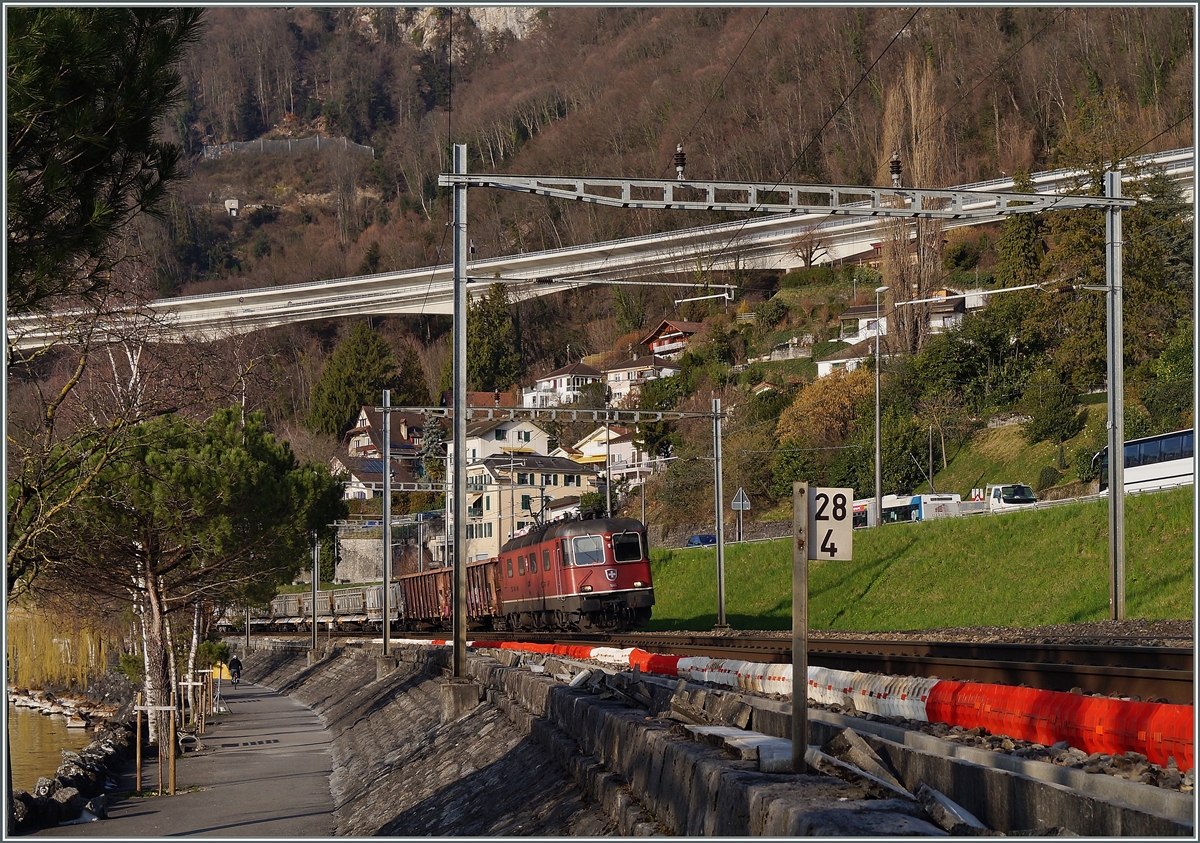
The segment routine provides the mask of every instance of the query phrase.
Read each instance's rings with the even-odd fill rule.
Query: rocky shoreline
[[[93,740],[78,752],[62,751],[63,762],[51,776],[39,777],[31,793],[18,789],[13,793],[14,833],[25,833],[44,827],[102,819],[107,815],[107,795],[116,788],[119,775],[136,750],[132,721],[132,694],[128,692],[129,683],[122,678],[114,681],[101,680],[98,687],[90,687],[86,696],[71,692],[59,696],[50,690],[8,689],[8,702],[17,707],[35,709],[44,715],[59,714],[68,718],[68,727],[93,728]],[[122,681],[128,688],[118,687]],[[103,686],[115,686],[104,691]]]

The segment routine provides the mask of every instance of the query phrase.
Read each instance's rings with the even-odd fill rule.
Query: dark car
[[[686,547],[699,547],[712,546],[716,544],[718,538],[714,535],[702,534],[697,534],[691,536],[686,543]]]

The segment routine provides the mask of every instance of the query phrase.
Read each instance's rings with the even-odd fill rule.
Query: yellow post
[[[136,705],[136,723],[135,736],[136,756],[135,767],[136,783],[135,792],[141,793],[142,783],[142,712],[140,708],[142,704],[142,695],[140,691],[136,695],[135,707]]]

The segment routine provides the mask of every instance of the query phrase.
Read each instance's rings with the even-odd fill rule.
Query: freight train
[[[645,527],[630,517],[555,522],[528,530],[507,542],[496,557],[466,564],[467,623],[471,631],[536,630],[575,631],[628,629],[643,626],[649,621],[654,600]],[[388,605],[392,631],[435,631],[452,629],[454,571],[449,566],[399,576],[389,586]],[[317,629],[349,631],[382,631],[383,584],[316,592]],[[253,631],[294,631],[311,628],[314,616],[312,593],[279,595],[266,607],[250,611],[250,624]],[[238,625],[240,620],[231,615],[218,624],[229,629]]]

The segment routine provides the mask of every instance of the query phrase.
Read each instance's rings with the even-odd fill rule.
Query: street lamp
[[[876,333],[875,354],[875,414],[874,437],[874,473],[875,495],[875,519],[876,525],[881,524],[881,431],[880,408],[880,367],[881,363],[880,348],[880,294],[888,290],[888,286],[880,286],[874,289],[876,301],[876,318],[875,329]]]

